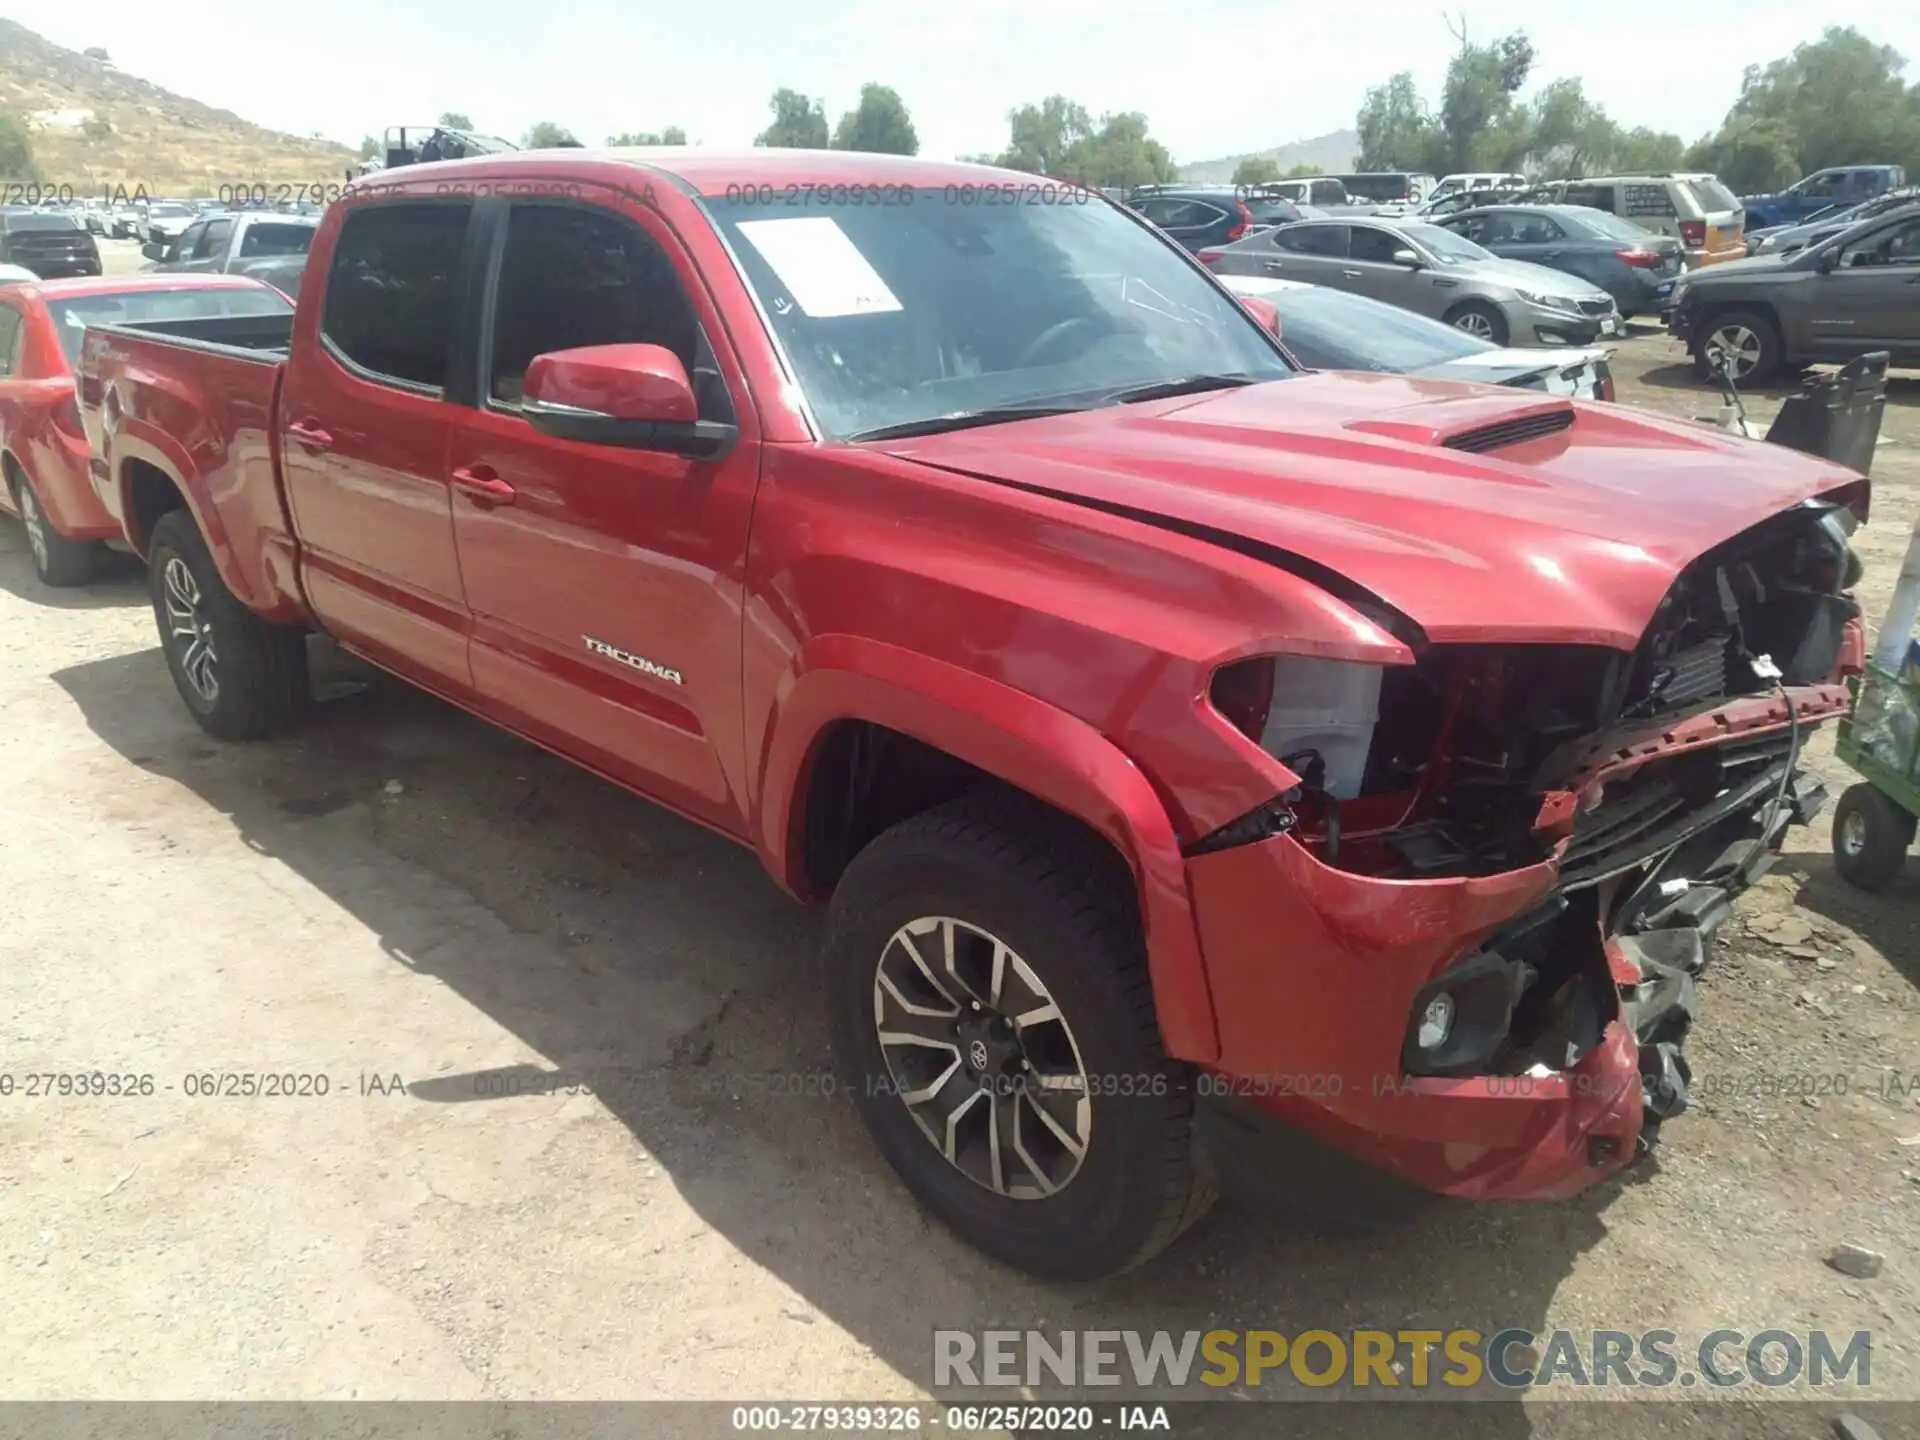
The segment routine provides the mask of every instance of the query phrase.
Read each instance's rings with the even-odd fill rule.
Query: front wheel
[[[1779,332],[1766,316],[1749,312],[1732,311],[1712,317],[1701,325],[1692,353],[1695,371],[1701,378],[1710,380],[1721,374],[1729,375],[1736,385],[1761,384],[1773,378],[1780,368],[1783,356]]]
[[[1836,868],[1842,878],[1861,890],[1880,892],[1899,874],[1916,831],[1916,818],[1871,784],[1860,781],[1843,792],[1833,816],[1832,845]]]
[[[1505,317],[1497,307],[1478,301],[1470,301],[1457,306],[1446,315],[1446,323],[1497,346],[1504,346],[1508,342],[1509,328]]]
[[[191,513],[176,509],[163,515],[153,528],[149,550],[150,585],[163,651],[182,699],[203,729],[221,740],[263,739],[288,726],[307,693],[305,635],[300,629],[271,624],[254,615],[225,585]]]
[[[1192,1074],[1162,1050],[1137,912],[1124,866],[1068,822],[1018,797],[977,793],[936,808],[891,828],[855,857],[833,895],[825,954],[830,1017],[841,1075],[883,1155],[918,1199],[970,1244],[1031,1274],[1083,1281],[1124,1271],[1155,1255],[1204,1212],[1213,1197],[1212,1178],[1194,1142]]]
[[[13,484],[15,501],[26,535],[36,573],[42,582],[52,587],[63,588],[86,585],[95,575],[100,549],[96,542],[71,540],[59,533],[47,515],[30,481],[22,474],[16,474]]]

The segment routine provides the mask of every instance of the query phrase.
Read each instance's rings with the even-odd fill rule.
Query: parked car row
[[[1497,257],[1444,227],[1367,216],[1286,222],[1195,257],[1122,206],[937,203],[1032,178],[972,165],[837,151],[692,149],[673,156],[550,151],[408,166],[318,224],[295,304],[247,277],[186,274],[0,288],[0,466],[49,579],[84,568],[75,546],[116,535],[146,563],[161,657],[188,714],[221,740],[267,740],[301,718],[311,632],[750,848],[786,891],[829,906],[818,986],[844,1091],[905,1186],[967,1242],[1031,1272],[1084,1281],[1145,1262],[1205,1211],[1217,1184],[1330,1207],[1310,1177],[1335,1174],[1349,1216],[1423,1190],[1483,1201],[1565,1197],[1623,1171],[1688,1103],[1684,1043],[1714,926],[1822,795],[1798,768],[1809,731],[1845,710],[1864,641],[1846,562],[1869,482],[1809,456],[1575,400],[1609,384],[1590,351],[1500,352],[1494,338],[1580,345],[1618,319],[1612,296],[1584,279]],[[836,205],[850,187],[914,192],[913,206]],[[1485,317],[1479,337],[1440,325],[1464,299]]]
[[[1202,250],[1198,258],[1217,273],[1286,278],[1362,294],[1438,319],[1495,345],[1566,347],[1624,334],[1621,313],[1613,297],[1594,283],[1558,269],[1502,258],[1448,229],[1411,220],[1367,219],[1296,222],[1260,231],[1227,246]]]
[[[1818,362],[1839,362],[1884,349],[1896,365],[1920,364],[1920,200],[1906,200],[1788,254],[1764,254],[1684,276],[1676,282],[1667,319],[1670,331],[1686,343],[1699,374],[1729,373],[1737,383],[1762,383],[1784,371]]]

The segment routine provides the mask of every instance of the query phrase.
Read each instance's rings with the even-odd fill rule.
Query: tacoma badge
[[[662,666],[653,661],[589,636],[583,636],[583,641],[590,652],[607,657],[625,665],[672,684],[681,685],[684,679],[679,671]]]

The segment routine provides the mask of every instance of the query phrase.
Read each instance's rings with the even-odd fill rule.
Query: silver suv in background
[[[1530,200],[1585,206],[1615,214],[1652,233],[1670,236],[1679,241],[1688,269],[1746,257],[1744,230],[1745,212],[1737,197],[1713,175],[1700,172],[1653,172],[1638,175],[1608,176],[1545,183],[1529,194]]]
[[[1197,258],[1217,273],[1285,278],[1365,295],[1443,321],[1499,346],[1582,346],[1623,334],[1624,325],[1613,297],[1589,281],[1548,267],[1500,258],[1466,238],[1441,227],[1407,219],[1337,218],[1278,226],[1224,247],[1201,249]]]

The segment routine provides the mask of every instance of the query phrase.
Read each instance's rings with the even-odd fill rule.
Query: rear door
[[[719,318],[675,235],[656,214],[640,204],[521,201],[493,207],[492,291],[480,337],[480,404],[457,421],[449,461],[460,566],[473,619],[471,664],[482,702],[506,723],[682,810],[736,833],[745,807],[731,792],[721,754],[739,758],[741,573],[758,465],[746,388],[725,346]],[[559,439],[536,431],[519,410],[522,380],[534,356],[579,347],[628,343],[659,344],[679,357],[694,385],[701,419],[741,424],[743,434],[730,452],[713,459]]]
[[[1282,228],[1269,233],[1274,253],[1263,257],[1261,272],[1312,283],[1351,289],[1351,280],[1340,283],[1340,272],[1347,268],[1348,225],[1332,223],[1306,223]]]
[[[328,254],[314,257],[328,268],[320,304],[298,308],[279,412],[286,495],[302,545],[303,578],[313,609],[331,632],[378,663],[459,699],[472,693],[466,649],[469,620],[454,544],[447,456],[455,408],[473,398],[450,384],[471,274],[468,245],[471,199],[401,191],[398,197],[351,203]]]

